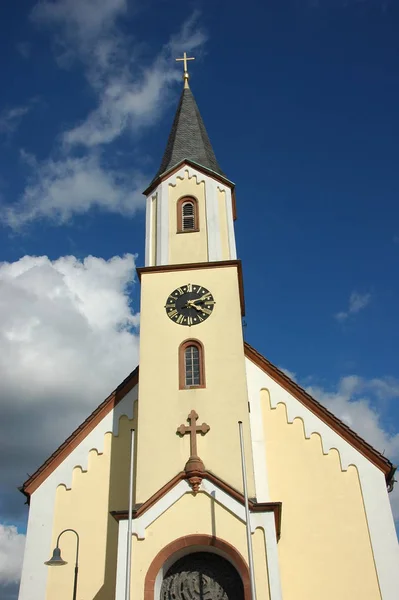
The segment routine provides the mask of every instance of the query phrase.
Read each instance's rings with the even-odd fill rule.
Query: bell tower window
[[[196,199],[192,197],[184,197],[179,200],[177,204],[177,232],[182,233],[194,232],[199,231],[198,214],[198,204]]]
[[[201,388],[205,387],[204,358],[203,346],[198,340],[187,340],[180,345],[179,352],[179,389]]]

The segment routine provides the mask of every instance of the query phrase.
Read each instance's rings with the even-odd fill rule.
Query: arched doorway
[[[231,563],[238,574],[243,586],[243,600],[251,600],[249,572],[247,564],[238,550],[228,542],[217,537],[203,534],[194,534],[181,537],[171,542],[157,553],[149,567],[145,578],[144,587],[144,600],[160,600],[160,596],[163,580],[173,565],[182,558],[198,552],[206,552],[208,556],[216,554],[221,556]]]
[[[220,555],[209,552],[195,552],[186,555],[176,561],[168,570],[164,576],[161,588],[160,600],[244,600],[244,590],[242,581],[237,571],[231,563]]]

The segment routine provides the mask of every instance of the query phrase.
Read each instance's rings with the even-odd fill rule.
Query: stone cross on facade
[[[195,410],[191,410],[187,419],[191,425],[187,426],[182,423],[177,429],[177,433],[182,437],[186,434],[190,434],[190,456],[185,466],[185,472],[188,480],[195,494],[198,492],[200,484],[202,480],[202,476],[205,470],[204,464],[197,454],[197,434],[200,433],[204,435],[210,430],[210,426],[205,423],[198,425],[196,423],[198,416]]]

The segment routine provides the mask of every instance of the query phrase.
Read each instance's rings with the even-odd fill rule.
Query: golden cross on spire
[[[183,61],[184,72],[183,73],[184,87],[187,88],[189,87],[188,83],[189,75],[187,67],[187,61],[190,60],[195,60],[195,57],[187,57],[187,55],[185,51],[182,58],[177,58],[174,60],[179,61]]]

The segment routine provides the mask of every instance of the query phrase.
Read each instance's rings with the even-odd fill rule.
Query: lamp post
[[[67,532],[73,532],[76,536],[77,539],[76,556],[74,575],[73,600],[76,600],[77,590],[78,566],[79,544],[79,536],[77,532],[73,529],[64,529],[58,536],[55,549],[54,547],[52,558],[44,563],[49,566],[62,566],[68,563],[61,558],[61,552],[59,546],[59,541],[62,535]]]

